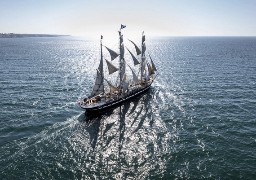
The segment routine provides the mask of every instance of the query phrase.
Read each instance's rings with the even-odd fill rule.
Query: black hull
[[[87,113],[93,114],[99,112],[105,111],[111,109],[120,105],[127,101],[131,100],[136,97],[144,93],[150,89],[151,84],[147,86],[146,86],[140,90],[134,93],[127,96],[111,102],[109,103],[107,103],[103,105],[91,108],[82,108],[85,109]]]

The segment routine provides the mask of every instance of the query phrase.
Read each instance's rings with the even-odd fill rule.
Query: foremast
[[[141,71],[140,69],[141,73],[141,83],[143,83],[145,76],[145,69],[146,59],[145,54],[146,48],[145,39],[144,30],[142,33],[142,37],[141,50],[142,48],[141,57]]]
[[[100,45],[101,56],[100,57],[100,63],[98,67],[97,72],[95,83],[93,89],[93,90],[90,97],[92,97],[98,95],[102,93],[104,94],[105,90],[104,92],[104,80],[103,63],[103,57],[102,46],[102,42],[103,36],[101,36]]]
[[[126,72],[125,74],[126,69],[124,57],[124,49],[123,36],[121,30],[126,27],[125,25],[121,25],[121,27],[119,31],[119,49],[120,53],[119,58],[119,80],[120,82],[119,87],[121,91],[121,93],[123,93],[127,90],[128,86],[128,83],[126,81]]]

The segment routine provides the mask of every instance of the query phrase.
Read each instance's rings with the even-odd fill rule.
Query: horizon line
[[[98,36],[104,35],[104,33],[97,35],[85,35],[65,34],[49,33],[14,33],[10,32],[6,33],[0,32],[1,35],[46,35],[61,36],[65,36],[78,37],[95,38]],[[150,37],[256,37],[256,35],[153,35],[151,36],[147,36]]]

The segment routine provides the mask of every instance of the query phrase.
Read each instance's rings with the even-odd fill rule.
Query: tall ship
[[[78,101],[78,105],[82,108],[89,112],[96,112],[101,111],[112,108],[141,94],[142,94],[148,90],[156,77],[156,72],[157,70],[153,61],[150,55],[148,53],[148,58],[146,58],[146,52],[145,35],[143,31],[142,35],[141,44],[141,49],[131,40],[129,40],[135,48],[136,55],[130,50],[126,47],[133,61],[133,67],[127,64],[124,56],[125,48],[123,38],[122,29],[126,27],[125,25],[121,25],[119,32],[118,30],[119,36],[119,53],[118,53],[107,47],[102,44],[103,36],[101,36],[100,45],[100,60],[99,65],[96,71],[96,79],[91,93],[89,96]],[[118,71],[118,74],[116,84],[109,81],[104,75],[104,59],[105,59],[109,74],[110,75]],[[110,53],[111,61],[108,60],[103,57],[103,46]],[[119,67],[117,67],[110,62],[116,60],[119,56]],[[132,76],[131,78],[127,77],[127,71],[131,71]],[[140,57],[140,61],[139,58],[136,57]],[[105,88],[105,84],[107,85]]]

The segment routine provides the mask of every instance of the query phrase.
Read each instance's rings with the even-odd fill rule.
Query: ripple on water
[[[97,53],[99,54],[98,42],[89,41],[73,38],[50,39],[46,38],[23,38],[21,39],[0,39],[0,57],[0,105],[1,109],[0,126],[0,178],[15,179],[26,176],[35,179],[96,179],[100,177],[107,179],[162,179],[235,178],[253,179],[255,172],[255,124],[255,51],[256,45],[255,40],[234,38],[176,38],[147,40],[148,44],[147,50],[151,51],[151,55],[160,73],[149,92],[135,100],[98,117],[88,117],[77,107],[76,102],[78,98],[90,93],[94,79],[93,68],[98,66]],[[127,58],[127,64],[132,63]]]

